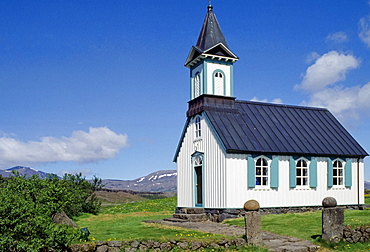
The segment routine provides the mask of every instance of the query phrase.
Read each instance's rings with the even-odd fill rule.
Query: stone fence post
[[[327,197],[323,199],[322,204],[324,208],[322,212],[322,239],[327,241],[336,243],[342,240],[343,236],[344,220],[344,209],[337,207],[337,202],[335,198],[331,197]]]
[[[259,211],[260,207],[259,203],[255,200],[250,200],[246,202],[245,201],[244,208],[246,212],[245,215],[245,232],[247,244],[250,245],[254,244],[257,245],[261,245],[262,243],[261,219]]]

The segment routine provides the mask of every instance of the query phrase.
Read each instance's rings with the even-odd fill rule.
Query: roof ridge
[[[254,104],[269,106],[281,107],[296,108],[302,109],[317,110],[330,111],[326,108],[318,107],[307,106],[303,105],[282,104],[269,102],[255,101],[239,100],[235,100],[235,103],[239,103]]]

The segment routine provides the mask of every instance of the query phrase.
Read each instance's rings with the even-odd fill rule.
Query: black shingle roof
[[[226,41],[216,17],[213,11],[213,9],[212,5],[209,5],[207,14],[203,23],[201,31],[196,45],[200,50],[205,51],[210,48],[218,44],[218,43],[222,43],[224,46],[228,47]]]
[[[265,103],[259,102],[233,100],[234,98],[224,98],[204,95],[189,103],[188,117],[198,114],[204,111],[216,133],[224,146],[229,153],[246,153],[296,155],[335,156],[362,157],[369,155],[339,122],[327,109]]]

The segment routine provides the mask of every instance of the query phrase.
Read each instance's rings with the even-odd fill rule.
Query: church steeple
[[[213,6],[209,3],[207,13],[202,26],[196,45],[192,47],[185,64],[186,67],[190,68],[191,76],[191,100],[203,94],[232,97],[233,95],[233,63],[237,61],[238,57],[229,49],[215,14],[213,11]]]
[[[218,43],[222,43],[224,46],[228,47],[226,41],[219,24],[213,11],[213,7],[214,6],[210,5],[208,7],[208,11],[203,24],[196,46],[197,47],[203,51],[212,47],[218,44]]]

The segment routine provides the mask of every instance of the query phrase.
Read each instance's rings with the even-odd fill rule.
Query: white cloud
[[[301,84],[295,87],[312,92],[316,92],[325,88],[339,81],[345,80],[347,72],[351,69],[357,68],[360,64],[360,61],[353,56],[349,54],[343,54],[336,51],[331,51],[316,59],[314,64],[307,69]]]
[[[311,52],[307,57],[306,59],[306,63],[310,64],[311,63],[316,61],[317,59],[321,57],[321,55],[320,55],[316,52]]]
[[[5,136],[0,138],[0,165],[2,168],[21,164],[24,165],[31,165],[54,162],[65,161],[72,161],[86,163],[114,158],[117,153],[123,148],[127,146],[127,135],[118,134],[105,127],[94,128],[90,126],[89,132],[79,131],[74,131],[71,137],[63,137],[59,138],[53,137],[44,137],[37,141],[33,141],[23,142],[13,138]]]
[[[304,102],[301,104],[317,107],[323,107],[327,108],[334,114],[342,121],[347,121],[351,119],[359,119],[361,113],[368,113],[370,109],[370,82],[364,86],[346,87],[341,86],[337,86],[330,88],[326,88],[312,94],[309,102]]]
[[[329,42],[342,43],[347,41],[348,39],[348,37],[346,33],[344,32],[335,32],[337,33],[332,33],[330,34],[326,37],[326,41]]]
[[[283,103],[282,99],[278,98],[275,99],[271,101],[270,102],[266,99],[259,100],[257,97],[253,97],[251,100],[251,101],[262,102],[268,103],[268,102],[270,103],[281,104]]]
[[[359,22],[359,38],[368,46],[366,47],[370,47],[370,16],[366,18],[361,18]]]
[[[346,87],[342,85],[338,85],[337,82],[346,79],[346,75],[349,70],[356,68],[360,65],[360,61],[353,56],[348,54],[341,54],[335,51],[332,51],[319,57],[314,64],[308,67],[301,84],[296,87],[309,91],[310,99],[301,103],[304,105],[328,108],[336,117],[342,121],[346,121],[350,119],[359,119],[360,113],[369,113],[370,109],[370,82],[367,84],[362,86]]]

